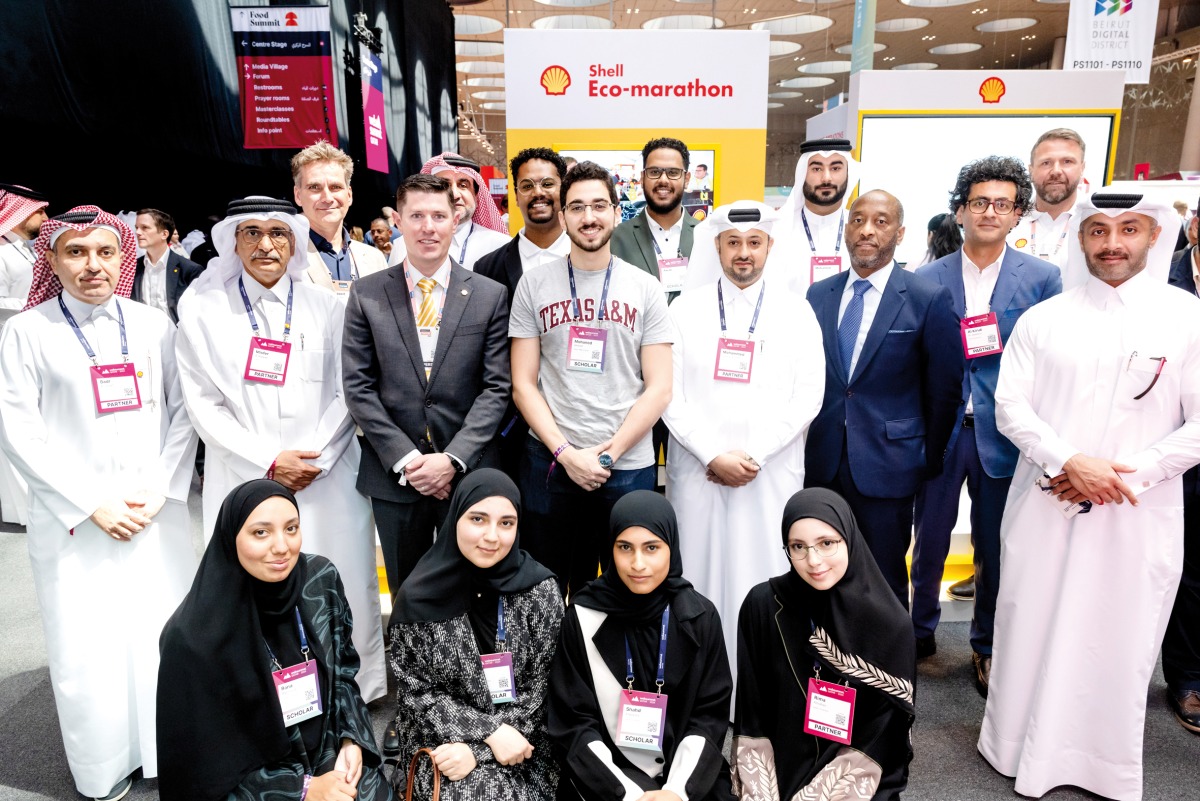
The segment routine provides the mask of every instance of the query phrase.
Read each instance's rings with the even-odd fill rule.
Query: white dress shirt
[[[965,316],[969,317],[986,314],[991,311],[990,305],[1007,247],[1001,250],[1000,256],[991,264],[981,269],[971,261],[963,249],[962,254],[962,270],[965,299]],[[966,414],[973,414],[973,403],[969,395],[966,405]]]
[[[171,250],[168,246],[163,252],[161,258],[155,262],[148,251],[143,255],[145,268],[142,279],[142,302],[168,313],[166,268]]]
[[[565,258],[570,253],[570,240],[564,230],[558,239],[546,248],[542,248],[527,238],[523,227],[518,235],[518,247],[524,273],[549,263]]]
[[[858,359],[880,304],[885,287],[895,266],[895,260],[889,265],[880,269],[867,278],[872,286],[863,294],[863,314],[850,365],[850,376],[854,375]],[[854,295],[854,283],[861,278],[852,268],[848,273],[846,285],[839,306],[838,321],[839,327],[851,299]]]
[[[656,257],[660,259],[676,258],[680,256],[680,242],[683,226],[683,217],[682,208],[680,208],[680,215],[677,221],[669,228],[665,228],[647,214],[647,220],[649,224],[653,240],[657,247]]]

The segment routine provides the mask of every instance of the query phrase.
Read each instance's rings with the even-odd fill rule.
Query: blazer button
[[[852,390],[847,390],[846,395],[847,398],[852,398],[854,394]]]
[[[428,407],[432,407],[433,403],[433,401],[432,400],[427,398],[425,401],[425,405],[428,409]]]

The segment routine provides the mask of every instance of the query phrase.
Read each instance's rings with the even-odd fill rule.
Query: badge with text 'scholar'
[[[566,69],[558,65],[553,65],[548,67],[541,73],[540,84],[544,89],[547,95],[564,95],[567,89],[571,84],[571,79],[569,74]]]

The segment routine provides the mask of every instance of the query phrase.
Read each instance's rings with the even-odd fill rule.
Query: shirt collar
[[[650,223],[653,231],[670,235],[674,235],[682,230],[684,214],[681,206],[679,210],[680,215],[677,221],[668,228],[662,226],[647,213],[647,219]]]
[[[331,242],[318,233],[310,227],[309,232],[310,240],[317,249],[319,251],[330,253],[336,252]],[[342,244],[341,253],[346,253],[349,248],[349,244],[351,240],[347,230],[343,225],[342,230]]]
[[[270,288],[265,287],[261,284],[244,268],[241,275],[248,298],[252,304],[264,296],[270,295],[282,303],[286,303],[292,277],[286,274]]]
[[[165,270],[171,251],[170,247],[168,245],[161,258],[157,261],[153,261],[148,250],[145,255],[147,268],[155,270]]]
[[[447,290],[451,271],[451,261],[448,256],[441,266],[430,277],[445,291]],[[425,277],[405,259],[404,265],[406,280],[408,281],[410,290],[416,286],[416,282]]]
[[[872,287],[882,293],[896,264],[895,259],[891,264],[872,273],[866,280],[870,281]],[[858,274],[851,269],[845,286],[844,293],[853,293],[853,285],[859,278]]]
[[[726,298],[740,298],[752,305],[756,304],[760,295],[765,287],[765,282],[762,274],[755,283],[744,289],[740,288],[729,279],[723,271],[719,280],[721,282],[723,295]]]
[[[1143,270],[1117,287],[1113,287],[1090,274],[1084,286],[1088,296],[1097,308],[1103,310],[1115,304],[1130,308],[1138,308],[1151,289],[1151,279],[1147,274],[1147,269]]]
[[[548,253],[558,257],[565,257],[570,250],[570,241],[565,231],[547,248],[542,248],[527,238],[524,228],[518,232],[518,248],[522,258],[532,258],[544,253]]]
[[[964,248],[962,251],[962,261],[964,269],[972,269],[977,274],[987,273],[993,269],[999,269],[1007,253],[1007,243],[1002,248],[1000,255],[995,261],[981,269],[968,256]]]

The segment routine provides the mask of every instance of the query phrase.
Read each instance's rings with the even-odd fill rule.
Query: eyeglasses
[[[790,543],[782,547],[792,561],[804,561],[807,557],[807,553],[810,549],[820,557],[825,558],[831,557],[837,553],[839,545],[844,541],[841,539],[824,539],[813,545],[807,546],[800,543]]]
[[[680,168],[666,168],[650,167],[643,170],[643,177],[653,180],[659,179],[665,175],[671,180],[680,180],[683,176],[685,171]]]
[[[559,186],[559,181],[551,178],[547,178],[537,183],[531,180],[525,180],[518,183],[517,188],[518,193],[522,195],[528,195],[532,193],[539,187],[548,192],[554,192]]]
[[[568,204],[565,209],[568,213],[576,216],[581,215],[589,208],[597,215],[602,215],[608,213],[615,207],[612,203],[605,201],[597,201],[590,204],[578,202]]]
[[[976,198],[968,201],[966,205],[972,213],[979,214],[984,214],[990,205],[998,215],[1006,215],[1013,211],[1015,207],[1014,201],[1003,198],[994,199],[980,198]]]
[[[274,245],[280,246],[291,243],[293,238],[293,233],[287,229],[273,229],[266,231],[256,228],[245,228],[238,229],[236,233],[243,243],[247,245],[257,245],[264,236],[268,236]]]

